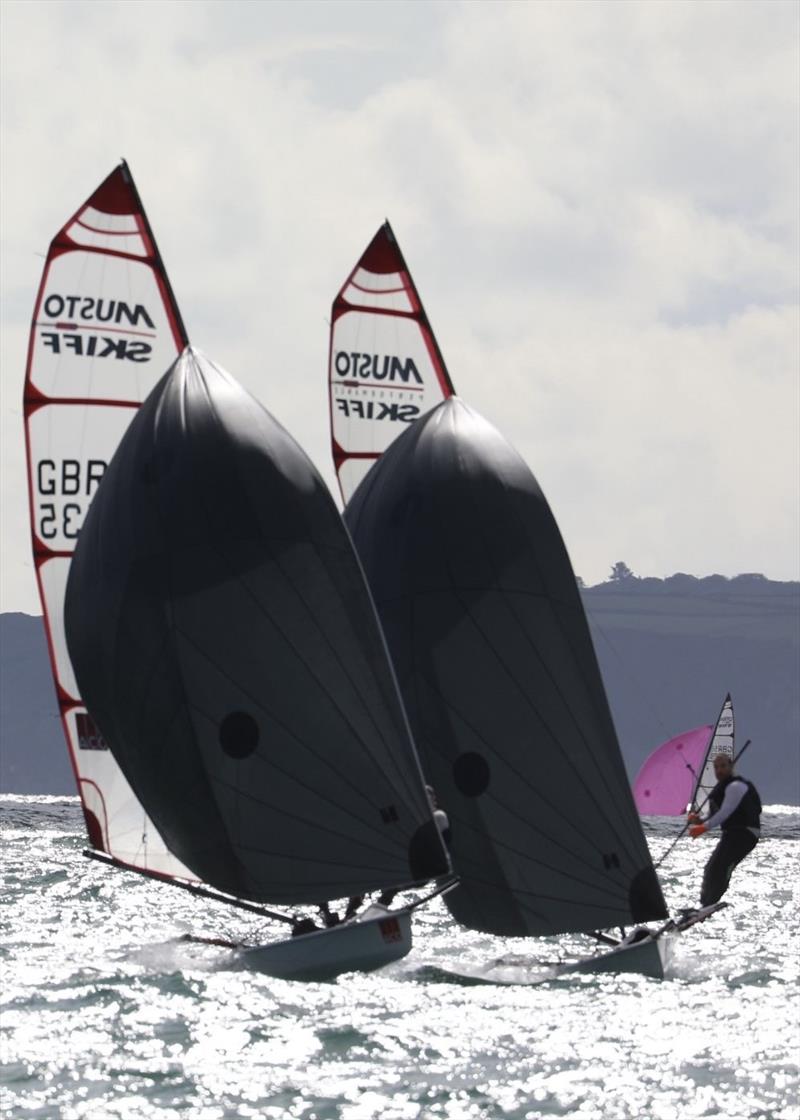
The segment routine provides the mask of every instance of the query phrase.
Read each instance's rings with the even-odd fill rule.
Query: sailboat
[[[727,694],[723,703],[701,765],[698,769],[696,783],[686,808],[692,811],[697,811],[706,803],[717,782],[713,764],[716,756],[725,755],[735,760],[735,724],[733,706],[731,696]]]
[[[713,766],[714,758],[723,753],[734,759],[734,716],[731,696],[727,693],[715,725],[705,725],[671,738],[656,748],[643,763],[634,782],[633,789],[637,810],[643,815],[683,816],[687,811],[695,811],[706,802],[716,783]]]
[[[346,529],[319,474],[294,440],[229,374],[189,346],[150,394],[127,430],[88,511],[71,566],[64,602],[69,652],[83,698],[129,783],[171,851],[207,889],[251,903],[308,906],[382,890],[418,888],[449,872],[449,862],[432,812],[373,604]],[[352,921],[252,949],[246,963],[274,975],[308,978],[376,967],[405,954],[411,946],[410,908],[392,911],[380,906]]]
[[[344,390],[337,379],[337,359],[354,338],[371,340],[360,348],[381,356],[404,353],[395,336],[397,318],[423,306],[389,223],[379,230],[336,297],[333,306],[329,370],[332,452],[346,505],[345,516],[378,607],[424,769],[452,823],[451,857],[460,883],[444,900],[456,921],[470,928],[504,936],[534,936],[581,930],[615,946],[625,939],[598,933],[600,926],[619,926],[652,918],[670,921],[631,796],[577,587],[558,529],[531,473],[501,437],[458,399],[427,315],[402,325],[407,335],[421,334],[432,363],[427,367],[428,413],[421,408],[398,433],[368,414],[358,418],[357,442],[342,419]],[[634,969],[661,975],[668,945],[661,937],[636,934],[636,953],[617,948],[589,962],[592,968]],[[383,287],[410,295],[402,313],[372,293]],[[357,472],[344,450],[358,447]]]
[[[365,570],[379,612],[424,769],[451,821],[451,857],[460,883],[444,900],[454,919],[472,929],[503,936],[530,937],[638,926],[636,939],[616,954],[613,967],[662,975],[669,916],[632,797],[575,578],[555,520],[530,470],[500,434],[457,397],[451,397],[414,425],[384,453],[348,503],[345,518]],[[651,919],[665,924],[654,930],[639,925]]]
[[[375,611],[346,531],[322,481],[292,439],[230,376],[187,346],[179,313],[129,170],[122,163],[63,228],[52,243],[34,313],[25,398],[34,549],[62,715],[85,815],[91,857],[287,924],[294,936],[262,945],[237,947],[236,965],[287,978],[324,978],[354,969],[373,969],[405,955],[411,947],[411,913],[425,898],[391,910],[376,903],[337,925],[319,930],[305,912],[279,913],[263,903],[308,906],[378,890],[416,888],[447,874],[450,866],[432,812]]]
[[[418,418],[454,393],[454,388],[422,302],[390,224],[387,220],[378,230],[339,290],[332,305],[328,378],[332,455],[343,499],[346,503],[364,476],[393,440]]]

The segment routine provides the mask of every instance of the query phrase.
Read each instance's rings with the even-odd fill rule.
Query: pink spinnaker
[[[634,782],[633,791],[637,810],[642,815],[682,815],[691,800],[713,729],[712,725],[704,725],[674,737],[657,747],[645,761]]]

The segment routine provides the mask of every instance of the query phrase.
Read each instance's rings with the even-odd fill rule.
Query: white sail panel
[[[371,465],[408,426],[454,392],[432,330],[388,222],[377,233],[334,300],[330,344],[329,379],[332,449],[342,494],[346,502]]]
[[[99,404],[89,407],[82,402],[45,404],[30,412],[28,423],[28,438],[33,468],[31,481],[32,497],[32,524],[36,538],[52,552],[67,553],[73,549],[87,509],[111,458],[134,413],[134,408]]]
[[[74,221],[68,228],[69,236],[75,241],[75,230],[80,227],[99,232],[120,234],[139,233],[139,226],[136,216],[131,214],[112,214],[96,209],[92,206],[86,206],[81,212],[80,217]]]
[[[35,313],[31,339],[29,384],[45,396],[85,401],[104,400],[141,402],[174,358],[178,349],[159,280],[151,264],[99,251],[75,251],[58,254],[47,267]]]
[[[93,847],[106,852],[117,860],[142,870],[186,878],[193,878],[191,872],[170,853],[128,784],[95,723],[84,706],[69,709],[65,717],[65,727],[78,772],[79,791],[83,805],[89,837]]]
[[[339,319],[334,329],[331,368],[331,403],[335,436],[338,442],[352,454],[368,452],[380,455],[402,430],[442,400],[433,360],[417,322],[399,317],[372,316],[367,322],[363,313],[350,312]]]
[[[192,875],[169,851],[133,794],[81,700],[66,644],[63,617],[64,597],[72,556],[86,513],[114,453],[137,408],[185,343],[185,331],[128,166],[121,164],[58,233],[51,244],[35,306],[29,344],[24,403],[33,550],[57,696],[91,844],[118,859],[142,869],[186,877]]]

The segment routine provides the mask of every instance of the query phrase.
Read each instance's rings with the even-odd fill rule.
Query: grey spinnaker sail
[[[130,784],[174,853],[202,880],[229,894],[261,902],[302,903],[421,881],[448,872],[448,860],[435,825],[375,610],[346,529],[320,476],[294,440],[231,376],[188,347],[149,396],[129,427],[88,512],[70,572],[65,613],[69,650],[84,699]]]
[[[495,429],[454,396],[420,420],[387,449],[354,494],[344,513],[378,608],[423,767],[452,825],[451,857],[461,885],[445,897],[453,916],[467,926],[502,935],[537,935],[586,930],[667,916],[664,901],[634,804],[572,568],[554,518],[528,466]]]

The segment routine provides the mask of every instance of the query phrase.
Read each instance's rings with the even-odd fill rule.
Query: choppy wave
[[[322,1120],[543,1120],[554,1117],[613,1120],[671,1117],[724,1117],[728,1120],[795,1120],[798,1089],[796,998],[798,977],[799,841],[782,830],[800,821],[798,807],[767,807],[764,839],[735,873],[727,909],[679,939],[668,980],[633,976],[579,976],[536,988],[460,983],[451,973],[498,957],[543,963],[586,948],[580,937],[523,941],[487,937],[454,927],[440,901],[415,918],[415,949],[409,957],[377,974],[347,976],[328,984],[297,984],[227,969],[231,955],[208,946],[189,946],[177,940],[183,932],[250,939],[265,934],[245,918],[157,884],[84,861],[81,813],[77,799],[4,796],[0,801],[5,856],[1,954],[4,976],[0,1102],[4,1115],[35,1120],[243,1120],[247,1118]],[[660,868],[671,907],[694,903],[709,842],[703,838],[676,844]],[[682,821],[648,822],[649,842],[657,859],[667,852]]]

